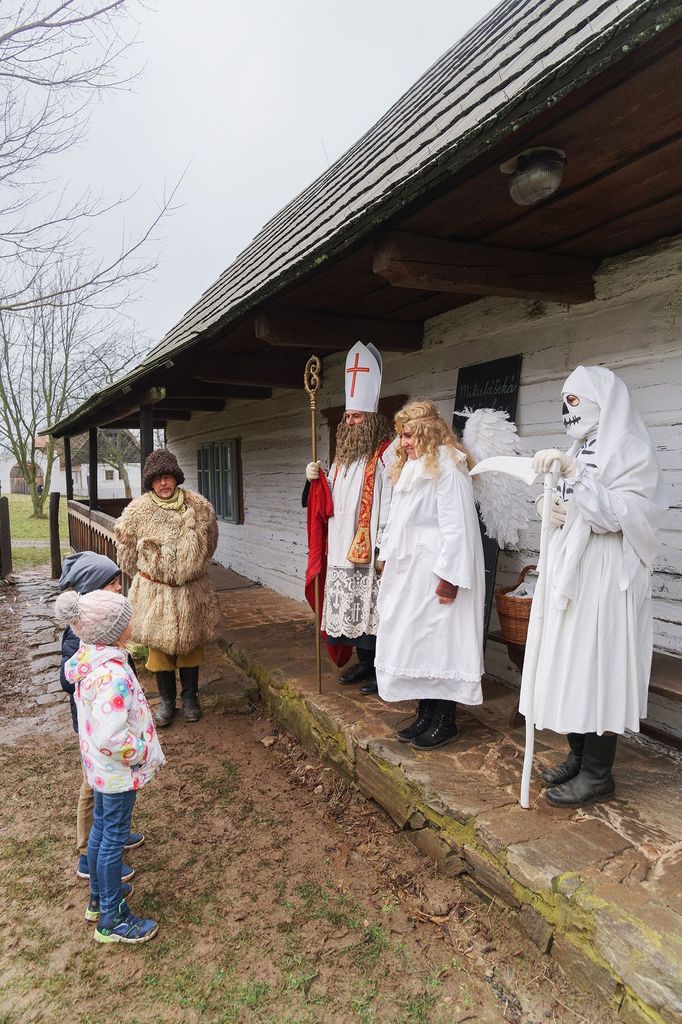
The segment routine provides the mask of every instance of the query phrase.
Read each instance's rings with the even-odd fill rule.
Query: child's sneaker
[[[119,918],[117,923],[110,927],[97,926],[94,933],[94,940],[103,944],[118,943],[137,944],[145,942],[153,938],[158,930],[158,925],[155,921],[138,917],[130,912],[124,900],[120,906],[123,916]]]
[[[88,860],[87,855],[80,855],[76,871],[77,877],[84,880],[89,881],[90,878]],[[122,869],[121,882],[129,882],[133,877],[135,873],[133,868],[123,862]]]
[[[144,844],[145,838],[143,834],[135,833],[131,832],[123,847],[127,850],[133,849],[139,847]]]
[[[84,916],[86,922],[98,922],[100,915],[100,904],[99,897],[90,896],[88,902]],[[121,883],[121,894],[124,900],[132,893],[133,889],[132,884],[126,883]]]

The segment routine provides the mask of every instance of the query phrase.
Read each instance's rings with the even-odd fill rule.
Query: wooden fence
[[[114,530],[116,519],[112,516],[97,510],[92,510],[85,504],[75,500],[69,500],[67,504],[68,510],[69,542],[74,551],[90,550],[107,556],[116,562],[116,550]],[[127,593],[130,583],[130,579],[126,574],[122,574],[123,593]]]
[[[11,574],[13,568],[12,557],[9,504],[8,497],[0,497],[0,580]]]

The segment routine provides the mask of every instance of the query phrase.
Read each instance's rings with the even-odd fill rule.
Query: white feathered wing
[[[518,547],[520,533],[527,528],[531,515],[531,496],[526,485],[516,478],[503,473],[489,472],[472,478],[474,493],[487,534],[496,540],[501,547]],[[476,463],[496,455],[511,456],[521,454],[520,442],[515,425],[504,410],[484,408],[473,411],[467,408],[455,414],[467,419],[461,439]]]

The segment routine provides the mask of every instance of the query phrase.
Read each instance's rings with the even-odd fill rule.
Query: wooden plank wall
[[[445,416],[451,413],[459,366],[520,352],[524,354],[519,401],[518,428],[528,452],[552,445],[567,447],[560,417],[560,387],[567,374],[579,363],[603,363],[619,373],[630,387],[656,445],[669,488],[670,510],[666,516],[653,580],[656,647],[682,656],[682,343],[682,238],[605,263],[597,277],[597,300],[578,306],[489,298],[427,321],[422,352],[384,355],[384,394],[403,393],[437,399]],[[245,516],[244,526],[221,523],[218,556],[223,563],[289,596],[301,599],[305,565],[305,516],[299,504],[305,465],[309,458],[308,407],[304,392],[277,392],[270,402],[233,402],[222,415],[195,415],[190,423],[174,424],[169,430],[169,444],[180,458],[189,486],[196,486],[196,446],[208,440],[242,437]],[[498,585],[510,582],[519,567],[535,559],[540,529],[532,525],[520,551],[501,556]],[[338,405],[342,394],[343,355],[325,358],[320,407]],[[517,678],[500,649],[491,644],[488,652],[489,670],[503,678]],[[320,429],[321,458],[328,452],[328,431]]]

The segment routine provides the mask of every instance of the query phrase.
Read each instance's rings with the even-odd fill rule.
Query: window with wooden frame
[[[210,501],[219,519],[236,524],[243,524],[243,500],[242,495],[240,445],[238,438],[208,443],[197,447],[197,476],[199,493]]]

